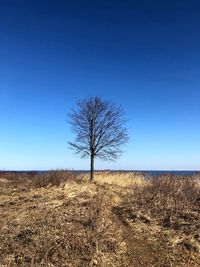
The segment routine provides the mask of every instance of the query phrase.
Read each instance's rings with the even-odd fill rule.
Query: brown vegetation
[[[5,173],[0,175],[0,266],[137,266],[200,266],[200,237],[199,233],[200,225],[200,177],[180,177],[168,176],[145,180],[141,174],[129,173],[111,173],[107,172],[95,173],[95,183],[88,182],[88,176],[83,174],[76,175],[72,172],[60,171],[53,171],[44,175],[30,174],[17,174]]]

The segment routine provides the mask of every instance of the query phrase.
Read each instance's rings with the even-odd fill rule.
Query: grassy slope
[[[63,172],[54,173],[41,177],[33,177],[29,179],[25,177],[4,177],[0,179],[0,266],[141,266],[200,266],[200,238],[199,234],[200,224],[200,195],[200,179],[196,177],[176,179],[169,177],[153,181],[146,181],[138,174],[121,174],[99,173],[95,175],[95,183],[88,183],[86,177],[76,177],[72,174],[67,175]]]

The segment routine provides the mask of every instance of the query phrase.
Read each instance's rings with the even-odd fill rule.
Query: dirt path
[[[163,267],[172,266],[169,259],[167,255],[168,255],[164,244],[162,244],[161,240],[157,240],[151,241],[155,238],[147,231],[150,226],[150,222],[144,219],[139,221],[137,215],[133,213],[132,209],[128,207],[129,205],[126,198],[126,194],[123,193],[117,190],[113,191],[112,189],[111,193],[113,198],[119,200],[114,203],[112,208],[112,212],[114,215],[116,220],[115,223],[119,225],[122,230],[123,239],[125,240],[128,253],[127,257],[128,261],[127,266],[134,267],[142,267],[140,266],[149,267]]]

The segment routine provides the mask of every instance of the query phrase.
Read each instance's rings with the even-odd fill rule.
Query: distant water
[[[184,176],[193,176],[199,174],[200,174],[200,171],[165,171],[161,170],[163,171],[142,171],[140,172],[146,174],[144,175],[155,176],[166,175],[170,174],[168,175]]]
[[[115,173],[116,172],[124,172],[128,173],[135,172],[144,174],[148,176],[155,176],[166,175],[171,174],[169,175],[186,176],[191,176],[195,175],[200,174],[200,171],[193,171],[181,170],[177,171],[169,170],[144,170],[146,171],[140,170],[97,170],[97,172],[100,171],[98,172],[106,171]],[[84,172],[88,173],[90,171],[83,171],[79,170],[77,171],[73,171],[80,173],[80,172]]]
[[[146,171],[138,170],[96,170],[96,172],[104,172],[102,171],[109,172],[114,172],[112,173],[119,172],[128,172],[126,173],[133,172],[138,172],[143,174],[146,176],[151,176],[151,177],[163,175],[168,175],[185,176],[191,176],[195,175],[200,174],[200,171],[186,171],[178,170],[180,171],[166,170],[144,170]],[[38,170],[34,171],[33,170],[27,171],[1,171],[0,169],[0,173],[3,172],[8,172],[25,173],[29,173],[44,174],[49,172],[51,170],[37,171]],[[72,170],[72,172],[79,173],[89,173],[89,170]]]

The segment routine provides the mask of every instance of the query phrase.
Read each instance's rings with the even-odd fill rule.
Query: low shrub
[[[51,171],[44,174],[38,175],[34,177],[33,178],[31,182],[32,186],[37,188],[51,186],[58,186],[66,182],[77,181],[81,180],[81,177],[74,173],[70,171],[64,170],[54,170],[56,171]]]

